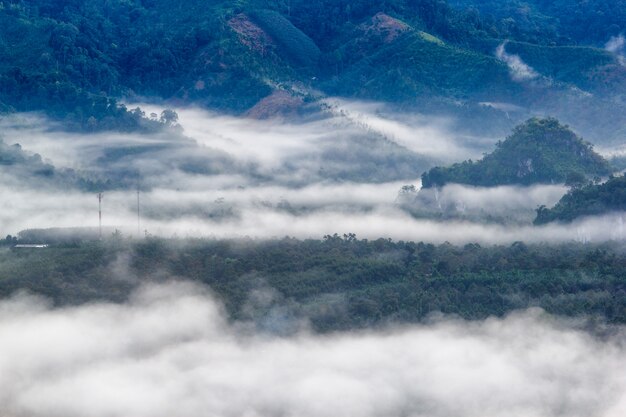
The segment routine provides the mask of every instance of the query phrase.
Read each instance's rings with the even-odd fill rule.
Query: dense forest
[[[509,36],[518,37],[523,37],[525,41],[534,43],[577,44],[593,44],[602,45],[610,36],[617,36],[625,31],[624,25],[626,21],[626,2],[622,0],[612,1],[602,0],[580,1],[559,0],[555,1],[537,0],[524,1],[516,0],[451,0],[451,4],[456,7],[471,7],[482,15],[485,20],[491,22],[501,31],[508,31]]]
[[[552,208],[542,206],[537,209],[537,216],[535,220],[535,224],[545,224],[553,221],[570,222],[578,218],[585,216],[600,215],[626,211],[626,177],[623,176],[611,177],[608,181],[600,184],[596,184],[585,182],[579,183],[572,187],[568,193]]]
[[[498,142],[494,151],[475,162],[470,160],[455,164],[448,168],[436,167],[422,175],[422,184],[424,188],[439,187],[449,183],[457,183],[478,186],[491,186],[515,184],[526,185],[537,183],[560,183],[582,181],[586,178],[599,178],[607,175],[611,172],[608,162],[593,150],[592,146],[585,142],[566,126],[561,125],[555,118],[532,119],[516,127],[511,135],[503,141]]]
[[[558,7],[539,2],[524,3],[526,9],[513,2],[397,0],[383,2],[332,0],[266,0],[166,2],[162,0],[102,1],[1,0],[0,5],[0,111],[45,110],[49,115],[66,120],[70,126],[87,130],[108,129],[140,129],[150,126],[151,117],[120,105],[120,99],[168,99],[241,114],[258,105],[269,105],[262,100],[280,92],[297,97],[304,107],[327,95],[379,100],[420,109],[424,112],[454,113],[468,119],[478,115],[495,124],[509,124],[537,111],[554,115],[587,129],[613,141],[621,132],[616,122],[625,113],[618,94],[626,84],[626,68],[620,64],[620,48],[605,49],[605,45],[625,30],[623,12],[615,2],[592,2],[560,1]],[[512,77],[505,55],[496,56],[496,47],[506,41],[505,51],[518,55],[536,71],[536,77],[523,82]],[[505,111],[492,103],[510,101],[524,111]],[[565,19],[557,18],[562,10],[570,10]]]
[[[386,240],[359,240],[354,235],[326,236],[320,240],[298,240],[290,238],[269,241],[243,240],[162,239],[150,238],[140,241],[128,240],[117,233],[103,241],[69,241],[53,243],[46,249],[9,248],[15,243],[10,236],[3,243],[5,249],[0,249],[0,295],[7,296],[19,290],[26,290],[51,298],[56,305],[80,304],[103,299],[123,302],[139,284],[172,279],[192,280],[208,285],[223,303],[233,320],[256,320],[259,326],[278,331],[291,322],[307,319],[318,332],[349,329],[393,323],[405,323],[421,321],[437,312],[456,315],[469,319],[481,319],[491,315],[501,316],[512,310],[538,306],[551,313],[571,316],[588,315],[616,323],[626,323],[626,253],[621,245],[614,243],[595,245],[573,243],[554,246],[518,243],[508,246],[442,245]]]

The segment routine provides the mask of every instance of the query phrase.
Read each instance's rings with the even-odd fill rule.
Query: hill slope
[[[479,161],[474,162],[470,160],[455,164],[448,168],[436,167],[422,175],[422,184],[424,188],[441,186],[447,183],[457,183],[478,186],[491,186],[513,184],[527,185],[537,183],[563,183],[573,172],[589,177],[602,176],[610,174],[608,162],[595,152],[590,144],[586,143],[567,127],[562,125],[554,118],[540,119],[534,118],[515,128],[512,134],[504,141],[498,143],[496,149]]]
[[[553,208],[549,209],[542,206],[537,211],[537,216],[535,220],[535,224],[545,224],[553,221],[570,222],[580,217],[592,215],[599,215],[619,211],[626,211],[626,177],[621,176],[612,178],[602,184],[591,184],[578,188],[574,188],[564,196]]]
[[[572,35],[560,38],[548,22],[561,18],[557,9],[533,9],[523,25],[514,7],[506,12],[495,4],[473,1],[451,7],[446,1],[416,0],[346,2],[342,0],[287,1],[243,0],[140,1],[96,0],[53,2],[47,0],[0,1],[0,111],[44,110],[55,117],[68,119],[84,128],[96,126],[120,128],[137,124],[114,99],[148,97],[201,105],[242,115],[261,100],[280,90],[301,97],[305,105],[322,94],[380,100],[425,111],[440,111],[471,118],[478,110],[489,115],[488,121],[504,123],[507,128],[535,113],[551,114],[575,125],[588,136],[617,140],[622,138],[621,126],[626,122],[626,66],[621,65],[619,48],[605,50],[602,42],[574,34],[575,19],[560,29]],[[537,77],[516,79],[512,66],[516,59],[528,65]],[[523,109],[518,113],[499,110],[488,103],[502,103]],[[615,24],[604,40],[626,28]],[[508,39],[502,55],[495,52]]]

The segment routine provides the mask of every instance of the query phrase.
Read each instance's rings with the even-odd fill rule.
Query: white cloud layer
[[[417,115],[410,116],[396,112],[392,114],[381,112],[380,104],[376,103],[358,102],[334,98],[324,100],[330,111],[335,117],[348,121],[355,126],[376,132],[416,153],[444,161],[452,161],[480,155],[476,150],[466,146],[472,143],[472,138],[464,138],[454,134],[451,125],[451,120]]]
[[[626,50],[625,45],[626,47],[626,40],[622,34],[612,37],[609,40],[606,44],[605,47],[606,50],[614,54],[619,63],[623,66],[626,66],[626,55],[625,57]]]
[[[414,193],[398,200],[410,209],[420,209],[439,214],[456,216],[477,221],[481,220],[485,221],[487,217],[503,219],[508,223],[531,223],[536,214],[535,209],[542,205],[553,207],[566,192],[567,188],[562,185],[536,185],[524,187],[516,186],[476,187],[458,184],[448,184],[440,189],[421,190],[419,194]]]
[[[536,417],[569,416],[622,417],[626,412],[626,353],[623,328],[616,328],[613,335],[599,340],[570,323],[551,318],[537,311],[518,312],[506,318],[474,322],[444,320],[425,325],[371,332],[313,335],[304,331],[287,339],[248,332],[225,322],[218,305],[199,287],[178,283],[143,288],[127,305],[100,304],[58,309],[46,308],[40,300],[22,295],[0,302],[0,406],[3,416],[55,417],[266,416],[328,417],[337,415],[360,417],[396,416],[427,417]]]
[[[565,190],[558,186],[477,188],[458,186],[445,187],[439,199],[464,215],[464,220],[440,221],[414,218],[396,204],[397,194],[403,184],[418,184],[419,169],[388,173],[402,163],[411,168],[414,160],[402,160],[405,154],[415,155],[419,152],[443,158],[447,150],[461,159],[472,156],[459,139],[447,133],[445,121],[426,121],[419,118],[381,116],[374,105],[335,101],[331,119],[296,122],[257,121],[218,115],[195,109],[180,109],[180,120],[189,139],[169,134],[145,135],[113,133],[86,135],[65,132],[37,115],[20,115],[0,119],[5,143],[21,142],[25,150],[41,153],[58,166],[119,172],[140,172],[143,176],[141,183],[151,190],[141,193],[141,224],[138,233],[135,190],[106,191],[103,202],[103,225],[134,235],[148,233],[168,237],[172,235],[227,238],[245,236],[264,238],[291,236],[302,238],[320,238],[327,234],[356,233],[358,237],[372,239],[381,237],[406,240],[463,243],[509,243],[520,240],[529,242],[598,241],[624,238],[623,216],[618,213],[599,218],[585,219],[572,225],[530,226],[535,208],[542,204],[550,207]],[[0,192],[4,198],[0,214],[0,234],[15,234],[23,229],[61,227],[96,227],[98,223],[97,194],[38,183],[36,178],[17,178],[10,175],[11,168],[3,167],[0,173]],[[364,138],[355,133],[372,130],[405,146],[381,157],[385,151],[360,142]],[[523,219],[512,224],[481,224],[486,216]],[[333,175],[320,174],[323,169],[334,171]],[[156,107],[145,106],[147,111],[159,111]],[[336,145],[345,137],[347,142]]]

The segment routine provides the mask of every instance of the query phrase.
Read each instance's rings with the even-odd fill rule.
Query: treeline
[[[562,198],[553,208],[549,208],[542,206],[537,209],[537,216],[535,220],[535,224],[545,224],[553,221],[570,222],[581,217],[587,216],[608,214],[614,212],[622,212],[626,211],[626,177],[622,176],[608,178],[610,179],[604,183],[599,184],[589,183],[584,183],[574,187],[566,194]]]
[[[223,303],[232,320],[253,320],[261,324],[280,317],[285,323],[307,319],[317,331],[329,331],[395,323],[419,322],[437,311],[469,319],[480,319],[493,315],[500,316],[516,309],[538,306],[551,313],[572,316],[589,315],[614,323],[626,323],[626,254],[621,244],[586,245],[573,243],[554,246],[517,243],[507,246],[453,245],[390,241],[386,239],[360,240],[353,235],[327,236],[322,240],[298,240],[290,238],[270,241],[242,240],[167,240],[152,238],[140,241],[127,241],[118,234],[102,242],[55,245],[46,249],[16,249],[0,252],[0,294],[5,297],[23,288],[50,297],[58,306],[101,300],[123,301],[136,286],[145,283],[175,278],[195,281],[208,285]]]
[[[367,0],[325,0],[317,1],[295,0],[266,1],[277,8],[286,15],[292,16],[295,23],[320,44],[329,43],[347,22],[357,22],[378,12],[401,16],[426,31],[435,33],[449,41],[462,44],[481,38],[515,39],[520,41],[543,45],[594,44],[601,47],[611,36],[617,36],[626,30],[626,2],[622,0],[595,0],[582,2],[570,0],[551,1],[535,0],[530,1],[510,0],[503,1],[491,0],[397,0],[378,2]]]

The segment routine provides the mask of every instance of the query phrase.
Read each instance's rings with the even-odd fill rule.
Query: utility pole
[[[103,197],[102,193],[98,193],[99,209],[99,238],[101,241],[102,237],[102,212],[101,208],[102,202],[102,197]]]
[[[137,189],[137,223],[138,239],[140,236],[140,191],[138,187]]]

